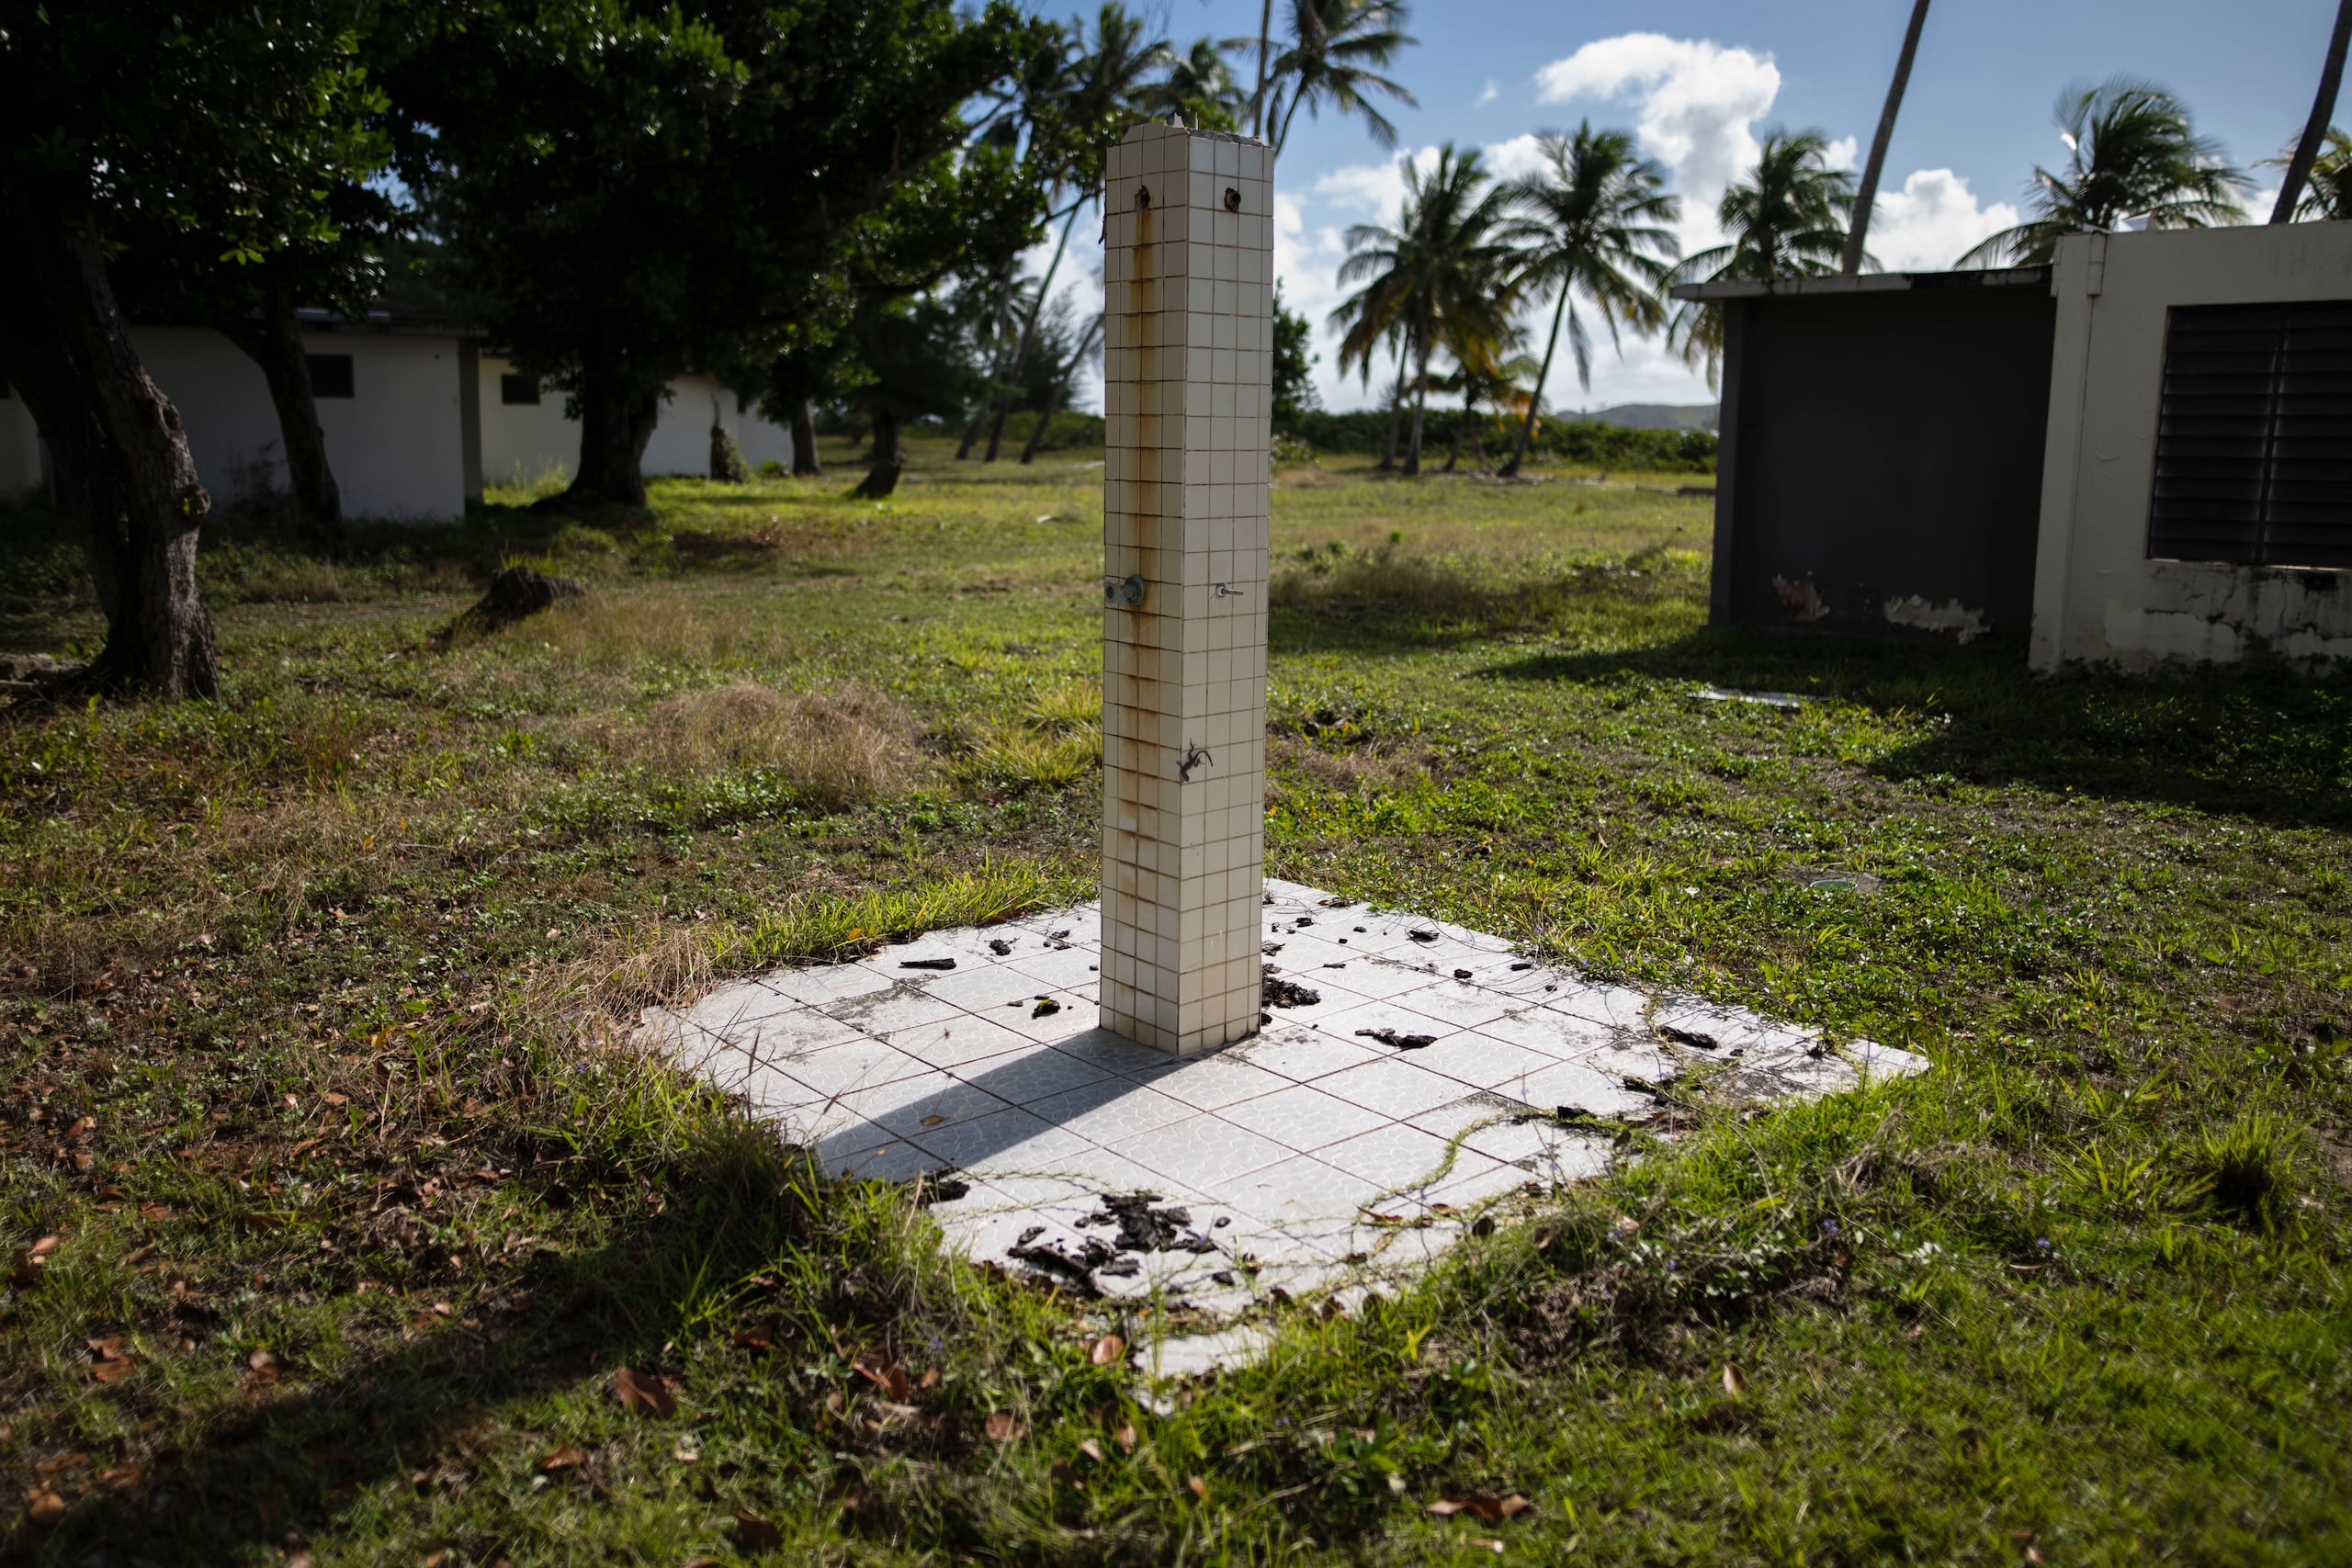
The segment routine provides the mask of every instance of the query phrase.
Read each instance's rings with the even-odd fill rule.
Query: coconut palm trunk
[[[2352,0],[2341,0],[2312,112],[2285,177],[2269,222],[2275,224],[2291,221],[2328,130],[2340,85],[2348,43],[2352,41]]]
[[[1540,414],[1544,393],[1555,355],[1561,326],[1567,309],[1571,287],[1564,283],[1558,299],[1544,355],[1524,419],[1520,429],[1513,454],[1499,472],[1504,478],[1515,477],[1520,473],[1531,446],[1532,433]]]
[[[1022,333],[1006,378],[1007,389],[996,405],[983,462],[994,462],[999,455],[1004,425],[1011,411],[1018,385],[1035,340],[1037,322],[1048,298],[1073,227],[1089,198],[1082,193],[1072,206],[1058,240],[1057,249],[1024,320]]]
[[[1916,0],[1894,72],[1855,200],[1854,215],[1847,235],[1841,270],[1846,275],[1859,275],[1864,259],[1867,232],[1886,153],[1928,8],[1929,0]]]
[[[1413,413],[1409,437],[1402,471],[1404,477],[1417,477],[1420,470],[1420,460],[1424,436],[1428,366],[1430,349],[1425,333],[1416,333],[1416,367]]]

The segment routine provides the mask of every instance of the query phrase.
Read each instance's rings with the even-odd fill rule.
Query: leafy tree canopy
[[[961,255],[991,223],[1021,233],[1036,223],[1038,194],[1008,147],[967,144],[965,107],[1034,57],[1045,30],[1001,1],[967,20],[944,0],[861,0],[856,4],[705,0],[675,7],[638,0],[484,0],[464,24],[418,56],[396,86],[409,120],[403,164],[444,246],[444,277],[455,299],[524,365],[565,387],[584,429],[580,489],[630,502],[642,499],[635,465],[664,386],[683,370],[766,364],[788,325],[814,314],[846,319],[858,284],[839,271],[928,275],[942,251]]]

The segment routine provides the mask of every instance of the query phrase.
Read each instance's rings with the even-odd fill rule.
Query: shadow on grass
[[[2049,679],[2031,674],[2018,644],[1970,649],[1759,636],[1708,629],[1629,649],[1543,655],[1492,666],[1480,673],[1493,680],[1605,686],[1631,680],[1683,681],[1736,689],[1781,691],[1853,703],[1879,711],[1949,716],[1931,734],[1871,764],[1872,773],[1895,781],[1950,777],[1975,784],[2020,784],[2056,792],[2175,806],[2283,825],[2352,825],[2352,671],[2307,672],[2273,660],[2162,674],[2073,671]]]
[[[700,1330],[746,1279],[813,1245],[827,1263],[799,1271],[817,1283],[791,1306],[848,1325],[892,1309],[854,1265],[854,1246],[818,1235],[809,1196],[820,1190],[808,1167],[741,1124],[660,1177],[664,1210],[622,1227],[607,1245],[585,1255],[544,1255],[495,1282],[489,1298],[446,1319],[431,1313],[432,1286],[419,1286],[401,1305],[425,1327],[383,1328],[391,1344],[363,1351],[334,1375],[289,1382],[201,1431],[202,1443],[114,1490],[92,1489],[46,1528],[19,1516],[0,1538],[0,1562],[244,1562],[252,1551],[331,1535],[337,1515],[363,1488],[399,1479],[421,1487],[527,1485],[526,1468],[554,1439],[523,1457],[516,1443],[469,1445],[468,1429],[564,1387],[594,1383],[593,1398],[606,1402],[616,1368],[658,1369],[668,1343]],[[470,1562],[499,1556],[496,1540],[449,1539]]]

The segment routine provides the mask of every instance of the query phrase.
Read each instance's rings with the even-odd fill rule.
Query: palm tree
[[[1101,196],[1107,145],[1115,141],[1125,121],[1146,113],[1161,85],[1148,78],[1172,58],[1167,39],[1148,38],[1146,19],[1128,12],[1119,0],[1103,0],[1095,25],[1093,48],[1087,49],[1083,24],[1073,24],[1070,60],[1055,89],[1064,118],[1073,131],[1071,144],[1079,150],[1064,175],[1075,193],[1035,301],[1030,306],[1003,380],[1017,384],[1024,369],[1035,340],[1038,312],[1051,296],[1052,284],[1080,212]],[[997,400],[983,462],[997,459],[1012,397]]]
[[[1516,299],[1512,248],[1502,235],[1510,209],[1505,192],[1492,186],[1476,151],[1460,151],[1447,142],[1426,175],[1405,160],[1406,196],[1396,226],[1357,224],[1345,235],[1350,255],[1340,270],[1338,282],[1363,286],[1331,314],[1332,323],[1344,329],[1340,365],[1364,365],[1383,344],[1399,344],[1412,360],[1413,418],[1403,470],[1408,477],[1419,474],[1430,356],[1443,343],[1468,343],[1481,336],[1502,342]]]
[[[1928,9],[1929,0],[1916,0],[1887,96],[1863,172],[1842,259],[1841,271],[1849,276],[1860,273],[1877,190],[1891,138]]]
[[[2333,134],[2330,125],[2348,48],[2352,46],[2352,0],[2341,0],[2327,51],[2324,56],[2319,85],[2306,125],[2287,162],[2288,168],[2269,221],[2275,224],[2292,220],[2302,209],[2302,199],[2316,162]]]
[[[2240,198],[2249,186],[2245,174],[2223,162],[2219,143],[2194,131],[2186,105],[2165,89],[2146,81],[2119,76],[2097,85],[2074,84],[2061,93],[2052,114],[2071,157],[2059,173],[2037,166],[2030,194],[2036,216],[1978,244],[1961,258],[1961,264],[2048,264],[2060,236],[2074,232],[2116,231],[2129,219],[2143,219],[2147,229],[2200,228],[2243,221]]]
[[[1216,130],[1238,129],[1245,104],[1219,44],[1206,37],[1196,39],[1185,54],[1169,54],[1166,77],[1147,91],[1143,101],[1151,113],[1184,114],[1193,126]]]
[[[1668,228],[1679,217],[1679,199],[1664,191],[1665,173],[1655,161],[1639,158],[1629,132],[1593,130],[1586,121],[1573,134],[1545,133],[1537,140],[1543,170],[1505,187],[1517,215],[1506,236],[1521,248],[1522,287],[1557,292],[1551,331],[1514,451],[1500,472],[1515,476],[1525,460],[1565,318],[1580,386],[1589,391],[1592,341],[1574,299],[1581,293],[1622,352],[1621,323],[1645,333],[1659,329],[1667,317],[1659,297],[1680,243]]]
[[[1729,243],[1687,256],[1669,274],[1669,285],[1732,279],[1764,280],[1833,274],[1842,264],[1847,224],[1855,204],[1852,175],[1827,166],[1826,137],[1816,129],[1792,133],[1776,128],[1768,131],[1748,181],[1728,186],[1718,204],[1717,220]],[[1687,364],[1704,365],[1711,387],[1718,375],[1722,345],[1722,312],[1713,301],[1685,300],[1674,309],[1667,332]],[[1877,265],[1865,254],[1864,265]]]
[[[2306,183],[2291,212],[2295,220],[2352,220],[2352,139],[2343,129],[2331,127],[2325,133],[2310,168]]]
[[[1382,93],[1411,107],[1418,107],[1412,93],[1400,84],[1380,73],[1402,49],[1419,42],[1402,30],[1409,19],[1406,0],[1289,0],[1290,44],[1272,64],[1263,115],[1278,158],[1300,107],[1317,118],[1322,105],[1363,118],[1376,144],[1385,149],[1396,143],[1396,128],[1371,103],[1366,94]]]

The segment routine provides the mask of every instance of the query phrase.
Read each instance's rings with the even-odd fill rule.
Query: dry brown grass
[[[756,598],[738,592],[694,594],[600,586],[585,598],[562,604],[527,622],[510,635],[543,642],[561,663],[605,671],[627,671],[650,662],[684,668],[777,667],[790,661],[798,652],[798,641]]]
[[[897,702],[867,687],[842,686],[821,692],[786,693],[748,681],[680,694],[659,703],[637,724],[625,728],[601,727],[600,743],[614,756],[654,771],[686,776],[761,770],[782,779],[820,808],[834,809],[904,793],[921,781],[926,769],[914,743],[917,724]]]

